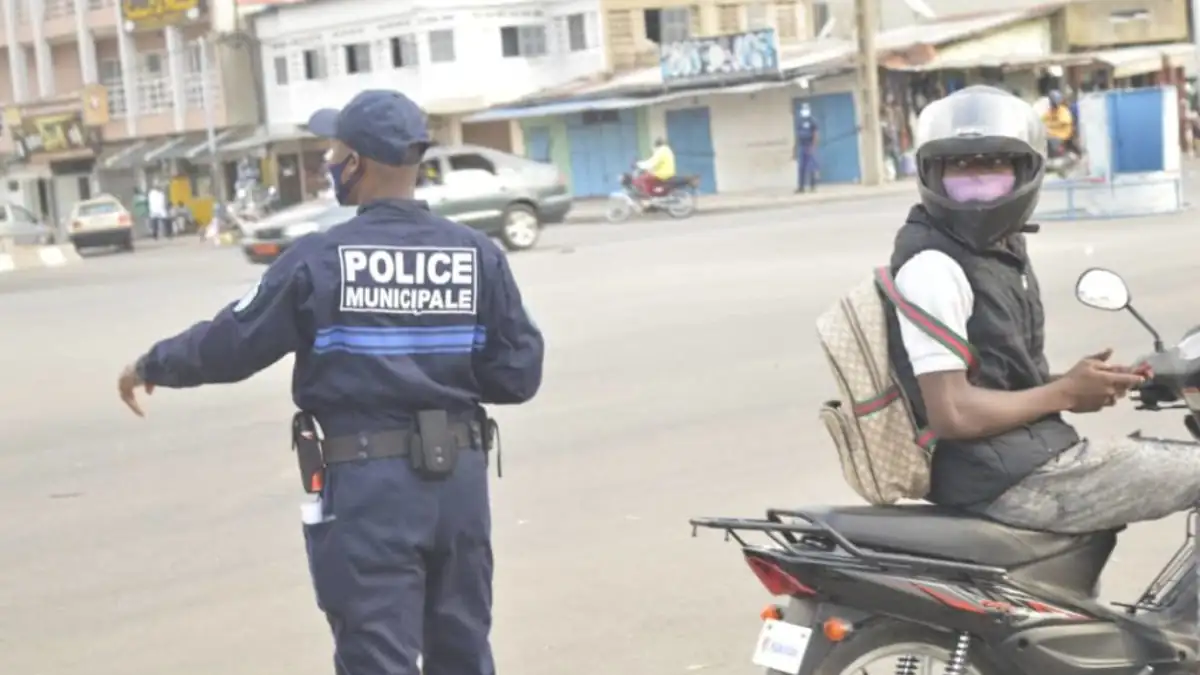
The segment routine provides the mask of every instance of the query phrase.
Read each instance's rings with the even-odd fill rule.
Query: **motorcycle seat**
[[[918,505],[835,507],[812,513],[856,545],[869,549],[1008,568],[1025,566],[1086,549],[1098,548],[1105,551],[1102,556],[1084,556],[1098,565],[1094,573],[1099,574],[1115,541],[1115,531],[1070,535],[1016,528],[985,518],[943,507]]]

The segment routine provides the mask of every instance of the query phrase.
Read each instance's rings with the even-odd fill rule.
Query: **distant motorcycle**
[[[1065,179],[1070,177],[1083,167],[1083,157],[1076,153],[1069,150],[1064,143],[1050,143],[1047,150],[1046,172],[1055,174],[1059,177]]]
[[[672,217],[679,219],[688,217],[694,213],[696,207],[695,192],[699,184],[699,176],[677,176],[659,185],[646,171],[635,168],[632,172],[621,174],[618,179],[622,188],[610,195],[606,211],[607,220],[613,223],[624,222],[635,214],[663,211]]]

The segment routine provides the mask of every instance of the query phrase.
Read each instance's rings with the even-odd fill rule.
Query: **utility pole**
[[[224,175],[220,169],[220,163],[217,154],[216,134],[214,116],[214,102],[212,101],[210,77],[211,70],[209,59],[212,52],[209,39],[207,36],[199,38],[200,56],[200,73],[202,81],[202,103],[207,135],[207,143],[211,180],[214,196],[218,204],[226,202]]]
[[[862,184],[869,186],[881,185],[884,177],[880,111],[881,107],[881,97],[879,88],[878,65],[875,41],[879,20],[879,0],[855,0],[855,11],[858,57],[857,62],[858,68],[857,79],[860,95],[862,127],[860,131],[863,151]]]

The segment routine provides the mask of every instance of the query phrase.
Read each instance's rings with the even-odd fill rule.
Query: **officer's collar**
[[[378,199],[366,202],[358,207],[357,214],[362,215],[371,211],[386,211],[388,210],[406,212],[419,211],[429,212],[429,207],[426,201],[413,199]]]

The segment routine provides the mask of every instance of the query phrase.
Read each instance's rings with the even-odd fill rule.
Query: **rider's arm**
[[[919,386],[930,427],[939,438],[964,440],[984,438],[1022,427],[1046,415],[1062,411],[1068,406],[1057,387],[1046,386],[1015,392],[986,389],[972,385],[966,377],[966,365],[953,351],[924,332],[899,312],[901,336]],[[946,254],[936,251],[925,251],[910,259],[896,274],[896,285],[901,295],[959,336],[965,336],[974,305],[974,294],[961,267]]]

